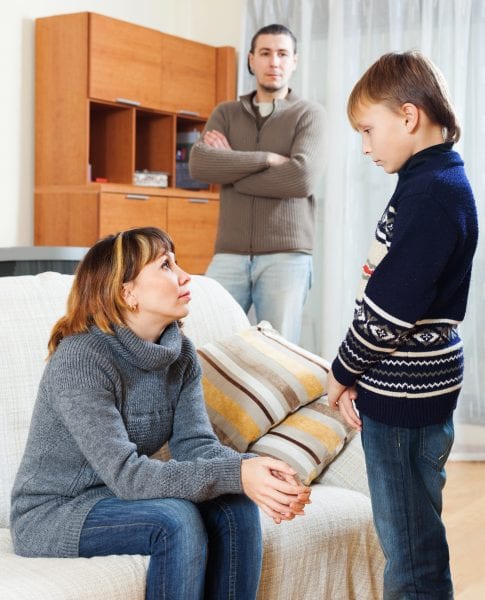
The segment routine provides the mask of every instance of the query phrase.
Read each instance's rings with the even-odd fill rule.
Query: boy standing
[[[385,556],[384,599],[453,599],[447,540],[441,516],[445,466],[453,441],[453,413],[463,378],[463,350],[457,327],[465,313],[473,255],[477,244],[478,224],[474,199],[460,156],[451,148],[461,135],[442,75],[420,52],[387,53],[368,69],[353,89],[348,102],[348,113],[351,124],[362,136],[363,151],[388,173],[399,173],[397,187],[380,219],[363,273],[353,321],[333,363],[328,392],[330,405],[339,409],[348,422],[362,432],[375,525]],[[359,414],[353,409],[355,399]]]

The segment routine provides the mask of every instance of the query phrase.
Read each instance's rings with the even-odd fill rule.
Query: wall
[[[0,202],[0,246],[29,245],[33,243],[34,132],[34,23],[36,18],[56,14],[91,11],[213,45],[231,45],[239,48],[242,37],[242,28],[245,0],[142,0],[20,0],[5,4],[0,25],[0,39],[1,73],[4,81],[0,98],[0,111],[2,123],[0,141],[0,176],[3,186]]]

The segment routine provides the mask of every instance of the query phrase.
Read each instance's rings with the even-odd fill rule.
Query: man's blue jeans
[[[252,256],[224,253],[215,254],[207,270],[206,275],[216,280],[227,289],[247,314],[253,303],[257,321],[266,320],[284,337],[293,343],[298,343],[300,338],[303,308],[312,280],[312,255],[299,252],[289,252],[257,255]]]
[[[363,422],[362,437],[367,469],[375,525],[386,560],[384,576],[384,600],[448,600],[454,597],[449,565],[449,554],[444,525],[441,519],[442,505],[442,491],[446,478],[444,467],[454,440],[454,432],[452,415],[445,423],[418,428],[408,428],[388,426],[361,415]]]
[[[129,501],[113,498],[100,500],[88,514],[80,536],[79,555],[83,557],[102,556],[113,554],[135,554],[150,555],[146,587],[146,600],[197,600],[205,598],[212,600],[252,600],[256,598],[262,563],[262,541],[258,509],[254,503],[244,495],[225,495],[212,500],[196,504],[186,500],[173,498]]]

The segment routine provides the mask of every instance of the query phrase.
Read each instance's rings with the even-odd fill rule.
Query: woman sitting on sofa
[[[221,444],[212,431],[205,408],[201,386],[201,371],[193,344],[181,332],[179,320],[188,314],[190,276],[176,265],[172,241],[167,234],[156,228],[139,228],[108,237],[94,244],[78,267],[68,301],[67,314],[55,324],[49,342],[49,360],[41,380],[27,444],[13,490],[11,521],[15,551],[22,556],[88,557],[115,554],[150,554],[145,598],[207,599],[252,599],[256,596],[262,560],[261,533],[257,505],[278,523],[303,513],[311,491],[297,481],[294,470],[282,461],[240,454]],[[150,457],[168,440],[172,459],[166,462]]]

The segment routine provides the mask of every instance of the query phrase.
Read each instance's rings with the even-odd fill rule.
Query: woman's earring
[[[135,303],[131,305],[130,304],[129,308],[131,312],[136,312],[138,308],[138,305],[139,304]]]

